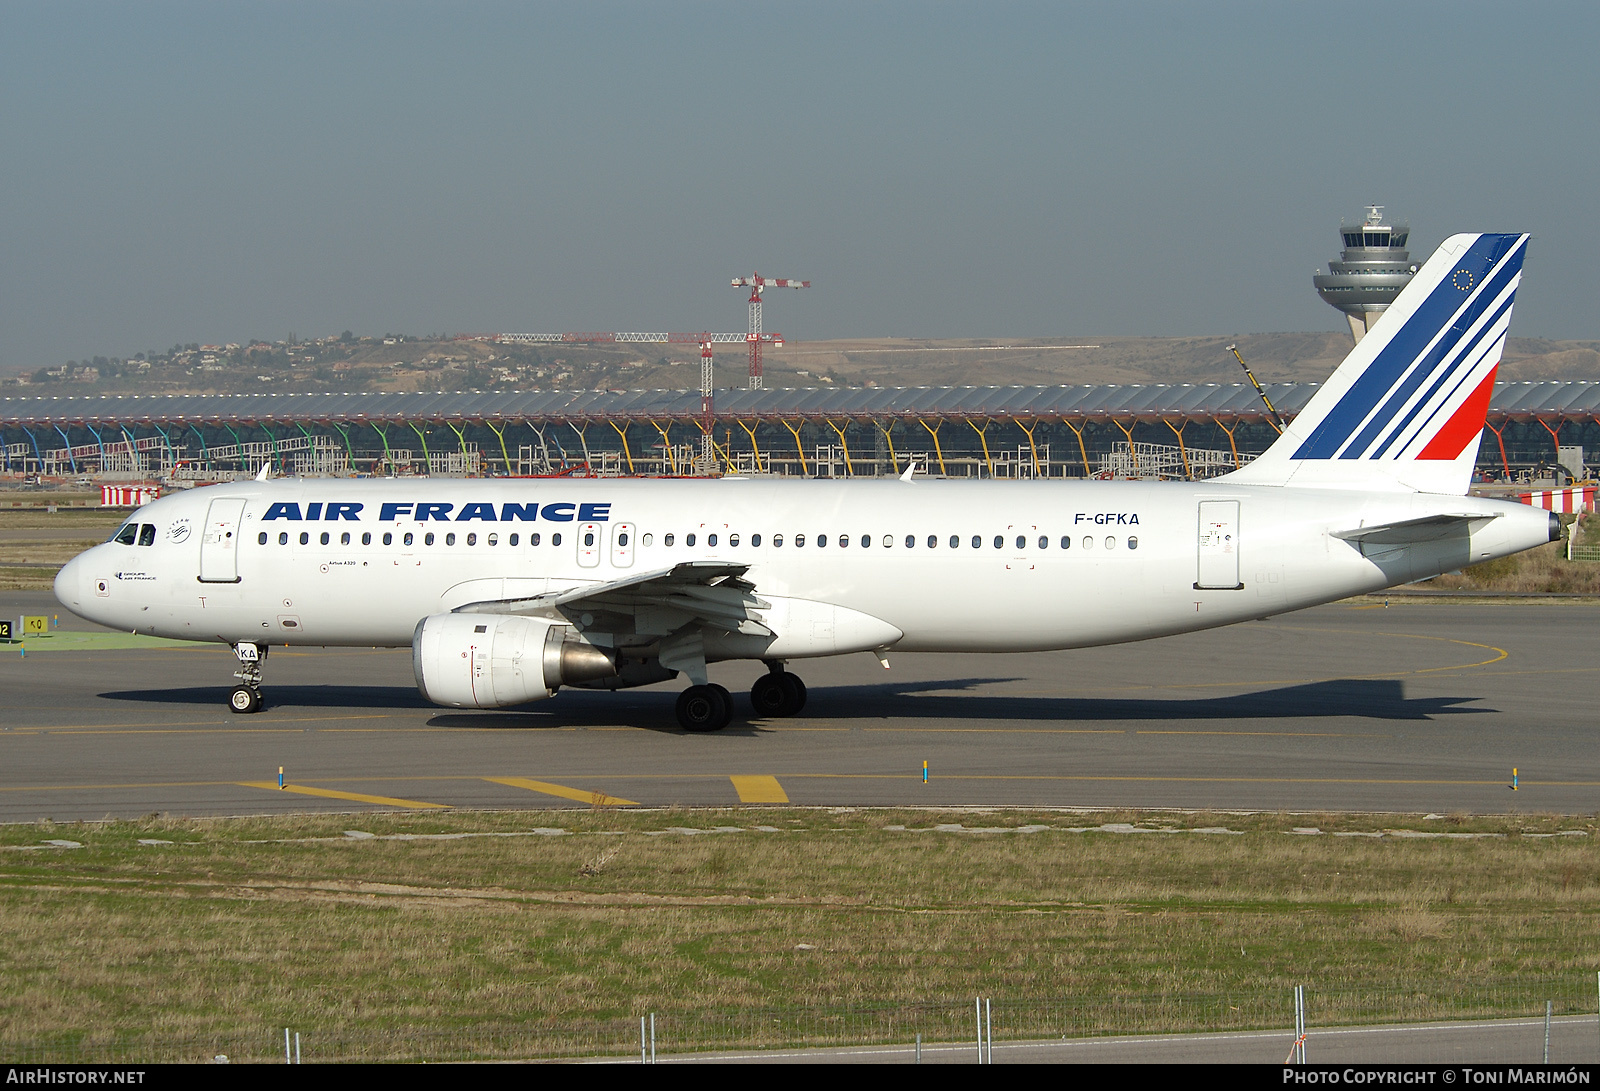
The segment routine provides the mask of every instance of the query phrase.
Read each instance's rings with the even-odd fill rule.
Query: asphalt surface
[[[1498,1066],[1540,1066],[1545,1055],[1544,1022],[1543,1018],[1307,1029],[1306,1063],[1316,1065],[1470,1065],[1477,1070]],[[1295,1040],[1293,1030],[994,1042],[990,1064],[1076,1063],[1255,1064],[1284,1066]],[[978,1064],[977,1038],[971,1043],[875,1046],[674,1055],[658,1053],[657,1063],[735,1063]],[[1593,1015],[1552,1019],[1549,1046],[1550,1065],[1594,1065],[1600,1054],[1600,1021]],[[1431,1086],[1475,1082],[1455,1071],[1446,1079],[1441,1071]],[[636,1057],[616,1061],[639,1063]]]
[[[436,807],[587,807],[600,795],[650,806],[786,802],[805,805],[1062,806],[1433,812],[1595,812],[1600,809],[1600,747],[1594,746],[1599,606],[1573,601],[1335,605],[1221,630],[1113,648],[1023,655],[895,655],[887,672],[868,654],[792,665],[811,690],[808,707],[792,720],[754,720],[743,694],[762,668],[749,663],[713,666],[712,677],[734,691],[741,712],[723,733],[691,736],[675,727],[672,684],[612,694],[565,689],[556,699],[510,712],[461,712],[428,705],[415,691],[408,650],[275,649],[266,665],[267,709],[253,716],[233,716],[223,705],[235,663],[224,647],[148,646],[67,615],[47,592],[0,592],[0,618],[40,612],[61,617],[50,639],[0,649],[0,822],[167,814],[214,815]],[[280,765],[289,789],[275,790]]]

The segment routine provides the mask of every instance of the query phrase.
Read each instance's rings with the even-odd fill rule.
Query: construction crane
[[[712,473],[715,451],[713,436],[714,412],[714,375],[713,344],[749,343],[752,372],[752,389],[760,385],[760,350],[762,345],[781,347],[784,343],[782,335],[760,333],[759,301],[753,310],[754,330],[752,334],[720,332],[682,333],[662,332],[581,332],[554,334],[498,334],[458,335],[457,340],[475,340],[520,344],[603,343],[633,344],[654,343],[699,344],[701,348],[701,409],[699,423],[702,430],[700,464],[701,472]]]
[[[792,288],[797,289],[809,287],[811,282],[784,278],[764,278],[758,272],[749,277],[734,278],[731,282],[733,287],[751,287],[749,299],[749,330],[747,336],[749,363],[749,389],[758,389],[763,386],[762,363],[762,344],[773,343],[762,335],[762,293],[768,287]],[[775,342],[781,344],[781,339]]]
[[[1261,399],[1271,417],[1275,428],[1280,434],[1285,430],[1286,425],[1281,416],[1271,402],[1265,390],[1256,378],[1234,343],[1225,347],[1236,357],[1247,377]]]

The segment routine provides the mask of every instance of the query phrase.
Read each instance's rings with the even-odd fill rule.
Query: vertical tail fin
[[[1465,494],[1470,482],[1526,252],[1527,234],[1457,234],[1444,242],[1268,451],[1227,479],[1241,483]]]

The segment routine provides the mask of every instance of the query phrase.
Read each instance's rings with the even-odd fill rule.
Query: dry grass
[[[1565,561],[1565,543],[1558,542],[1467,568],[1460,573],[1443,575],[1428,581],[1426,587],[1440,589],[1526,593],[1600,594],[1600,562]],[[1582,517],[1576,532],[1578,544],[1600,544],[1600,523],[1594,515]]]
[[[1131,992],[1248,993],[1311,980],[1368,984],[1592,972],[1600,873],[1594,820],[1465,818],[1410,822],[1420,832],[1491,837],[1355,837],[1397,824],[1393,819],[999,813],[957,816],[909,812],[819,812],[782,809],[735,812],[573,812],[146,822],[0,829],[0,845],[36,845],[48,837],[83,842],[83,849],[0,850],[0,1042],[22,1043],[73,1032],[197,1035],[294,1024],[352,1030],[619,1017],[650,1010],[701,1013],[766,1006],[915,1001],[986,994],[1016,997],[1101,996]],[[1110,821],[1181,830],[1226,825],[1240,834],[1068,832]],[[349,827],[375,834],[522,834],[427,840],[351,839]],[[930,827],[959,822],[1008,832],[939,831]],[[538,827],[562,827],[564,835],[526,835]],[[723,825],[741,832],[684,834]],[[1315,823],[1322,835],[1288,833]]]

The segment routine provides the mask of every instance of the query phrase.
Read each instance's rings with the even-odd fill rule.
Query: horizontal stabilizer
[[[1331,536],[1344,540],[1376,545],[1420,543],[1442,539],[1460,531],[1468,530],[1473,522],[1485,522],[1500,517],[1499,513],[1459,513],[1427,516],[1414,519],[1365,526],[1350,530],[1333,532]]]

